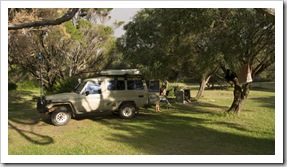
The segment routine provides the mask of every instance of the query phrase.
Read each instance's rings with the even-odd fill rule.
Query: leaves
[[[119,46],[123,52],[126,59],[134,66],[138,66],[142,68],[150,68],[149,72],[161,78],[164,77],[175,77],[183,72],[186,74],[191,70],[201,71],[208,66],[200,64],[201,62],[208,62],[208,65],[214,64],[215,59],[209,57],[203,61],[199,61],[207,52],[208,47],[207,46],[208,38],[201,38],[205,35],[213,28],[212,24],[215,24],[214,19],[219,18],[214,9],[144,9],[135,16],[133,21],[129,23],[124,27],[127,31],[124,37],[118,41]],[[207,54],[210,56],[213,54]]]

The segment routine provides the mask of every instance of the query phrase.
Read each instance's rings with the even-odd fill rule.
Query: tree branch
[[[72,8],[61,17],[54,20],[44,20],[32,22],[24,23],[23,24],[11,25],[8,26],[8,30],[16,30],[25,28],[36,27],[51,25],[58,25],[62,23],[72,19],[77,12],[78,12],[79,8]]]

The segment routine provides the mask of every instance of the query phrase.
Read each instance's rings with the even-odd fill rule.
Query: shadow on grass
[[[226,127],[235,129],[239,131],[251,132],[251,131],[247,129],[242,127],[239,125],[235,123],[226,122],[220,121],[219,122],[215,122],[211,123],[214,125],[218,125],[225,126]]]
[[[275,83],[273,82],[253,82],[251,85],[251,90],[259,91],[270,92],[275,92]]]
[[[54,142],[53,138],[49,137],[50,136],[43,135],[30,131],[26,130],[22,130],[19,128],[15,126],[11,123],[13,121],[9,121],[8,124],[11,128],[15,130],[24,138],[28,141],[34,144],[45,145],[54,143]]]
[[[245,135],[242,134],[253,133],[253,132],[236,123],[224,122],[224,114],[212,111],[202,109],[192,105],[174,104],[171,109],[164,109],[161,113],[156,113],[151,109],[143,111],[136,117],[130,120],[121,121],[110,119],[106,119],[96,120],[101,124],[106,125],[123,132],[110,134],[107,140],[111,140],[113,142],[118,142],[122,144],[130,146],[137,150],[139,155],[143,154],[146,155],[275,155],[275,140],[273,139],[258,138]],[[224,107],[211,104],[207,104],[200,102],[196,104],[200,106],[216,107],[220,109]],[[197,117],[193,114],[207,114],[207,116]],[[223,116],[217,121],[212,119]],[[217,128],[213,128],[213,126],[217,126]],[[220,130],[217,130],[218,126]]]
[[[161,114],[152,116],[143,114],[134,120],[129,122],[122,123],[117,129],[125,132],[123,133],[115,133],[106,138],[114,142],[123,143],[134,148],[134,149],[139,150],[138,154],[151,155],[275,155],[275,141],[271,139],[263,139],[215,130],[201,125],[210,123],[210,120],[206,119],[195,118],[188,116],[172,114]],[[247,130],[239,127],[235,124],[230,124],[223,122],[218,122],[214,124],[227,126],[239,130]],[[111,124],[109,120],[102,120],[101,123],[106,124],[104,125]],[[153,119],[148,120],[149,118]]]
[[[44,145],[51,144],[54,142],[53,138],[52,138],[48,136],[33,132],[31,127],[36,125],[40,122],[41,116],[37,112],[34,105],[36,104],[34,92],[17,90],[14,91],[9,91],[8,96],[8,122],[9,128],[15,130],[21,136],[28,141],[34,144]],[[25,126],[30,126],[30,130],[24,130]]]
[[[76,117],[72,118],[77,121],[82,121],[88,119],[94,121],[98,121],[107,119],[108,120],[119,119],[119,116],[111,113],[112,112],[93,112],[91,113],[87,113],[80,115],[76,115]]]
[[[184,112],[195,113],[209,114],[216,115],[221,114],[217,111],[225,111],[229,108],[226,106],[222,106],[206,102],[200,101],[192,101],[191,103],[185,104],[176,103],[172,104],[173,107],[171,108],[175,108],[180,110]]]
[[[275,96],[271,96],[267,97],[263,97],[251,98],[249,100],[260,102],[260,106],[270,108],[274,110],[275,102]]]

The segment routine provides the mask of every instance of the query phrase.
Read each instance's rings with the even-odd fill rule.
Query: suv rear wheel
[[[51,120],[54,125],[58,126],[62,126],[68,124],[71,118],[71,113],[69,111],[65,110],[62,110],[58,109],[54,111],[51,116]]]
[[[119,114],[121,118],[128,119],[134,117],[136,113],[136,109],[135,105],[130,103],[125,103],[127,104],[124,104],[120,107]]]

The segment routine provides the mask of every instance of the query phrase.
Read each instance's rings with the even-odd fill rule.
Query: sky
[[[119,21],[123,21],[126,23],[115,30],[114,35],[115,33],[115,37],[119,37],[124,34],[123,26],[128,23],[128,22],[132,20],[132,17],[141,9],[139,8],[114,8],[111,12],[110,14],[111,18],[107,24],[110,25],[112,25],[113,24],[115,20]]]

